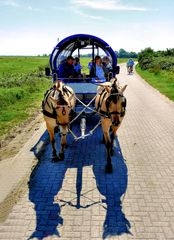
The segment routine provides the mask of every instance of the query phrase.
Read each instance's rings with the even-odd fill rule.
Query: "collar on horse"
[[[56,108],[62,107],[63,108],[62,110],[62,114],[64,115],[66,114],[65,112],[65,108],[64,110],[65,105],[62,105],[55,108],[52,105],[53,113],[51,113],[45,110],[44,108],[44,104],[42,101],[42,113],[46,116],[50,118],[56,119],[57,120],[57,117]],[[67,94],[68,98],[71,93],[72,95],[71,97],[70,95],[70,99],[72,98],[74,94],[73,95],[72,92],[65,86],[63,86],[62,91],[63,89],[63,93]],[[53,97],[55,94],[55,89],[56,91],[55,87],[51,87],[45,94],[47,104],[49,105],[48,101],[48,97],[49,95],[47,93],[52,90],[53,90]],[[58,123],[60,122],[56,121],[58,125],[65,126],[69,124],[70,123]],[[71,105],[70,106],[71,108]]]
[[[106,100],[106,105],[107,111],[105,111],[101,110],[101,108],[105,95],[106,97],[107,92],[104,91],[106,90],[103,90],[100,95],[99,104],[97,108],[97,110],[101,116],[107,118],[111,119],[111,116],[114,115],[120,115],[122,118],[125,114],[125,109],[126,106],[123,106],[123,108],[124,110],[120,111],[121,112],[115,111],[109,112],[109,104],[110,104],[112,100],[108,99],[112,96],[118,96],[123,97],[123,95],[119,93],[111,93]],[[102,96],[102,100],[101,97],[101,95]],[[103,94],[103,97],[102,95]]]
[[[51,118],[55,119],[57,124],[58,125],[65,126],[69,125],[69,121],[68,123],[61,123],[57,121],[57,116],[56,112],[52,113],[47,112],[49,111],[43,110],[42,109],[43,114],[48,117]]]
[[[44,109],[43,108],[42,113],[46,116],[54,119],[58,118],[57,117],[56,111],[54,111],[55,109],[53,111],[53,113],[51,113],[47,111]]]

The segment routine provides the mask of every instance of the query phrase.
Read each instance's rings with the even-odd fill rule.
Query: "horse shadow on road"
[[[70,135],[67,141],[69,145],[65,152],[65,160],[58,163],[51,162],[51,146],[48,141],[48,134],[46,131],[46,146],[44,151],[39,154],[37,152],[37,158],[39,155],[39,163],[31,175],[29,183],[29,199],[34,205],[36,216],[36,225],[35,230],[28,239],[36,238],[38,239],[42,239],[49,236],[55,236],[60,237],[59,228],[64,222],[61,212],[62,207],[68,205],[77,208],[89,208],[93,205],[98,204],[102,205],[106,212],[106,216],[103,225],[103,234],[102,238],[104,239],[109,236],[116,236],[126,233],[130,233],[130,224],[122,210],[121,197],[123,197],[126,191],[128,179],[127,176],[127,167],[123,158],[119,144],[116,138],[115,154],[112,159],[113,167],[113,174],[105,174],[104,170],[106,162],[105,157],[105,147],[101,143],[102,135],[99,127],[94,134],[88,138],[79,141],[72,144],[72,138]],[[105,199],[101,201],[94,201],[91,199],[90,204],[85,205],[81,204],[81,198],[85,196],[81,193],[83,182],[83,167],[92,165],[92,168],[97,188],[100,193]],[[57,202],[54,197],[61,191],[67,168],[77,168],[76,183],[76,198],[67,200],[61,199]],[[57,136],[56,141],[57,142],[61,139]],[[36,151],[34,147],[32,151]]]
[[[64,163],[57,164],[51,162],[51,147],[48,141],[49,137],[47,132],[45,132],[46,137],[45,138],[46,142],[44,148],[46,150],[41,150],[41,152],[37,152],[37,156],[39,159],[39,161],[31,175],[28,185],[29,185],[29,200],[34,204],[34,208],[36,215],[36,226],[35,230],[32,234],[28,239],[42,239],[48,236],[57,235],[55,236],[60,236],[57,227],[63,224],[63,219],[60,214],[60,209],[59,205],[54,203],[54,197],[57,193],[61,189],[63,181],[67,168]],[[36,147],[32,150],[35,152]]]
[[[123,202],[126,192],[128,180],[128,172],[125,160],[124,160],[119,143],[117,137],[114,142],[114,156],[112,157],[113,173],[111,174],[105,174],[104,172],[105,166],[105,162],[103,158],[101,163],[101,159],[96,158],[93,164],[93,171],[95,176],[97,188],[101,195],[106,198],[102,201],[106,206],[106,213],[105,220],[103,224],[103,239],[106,239],[108,237],[117,236],[121,235],[125,233],[127,234],[131,234],[130,230],[131,226],[122,209]]]

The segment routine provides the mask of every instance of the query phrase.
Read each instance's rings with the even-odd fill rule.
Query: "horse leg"
[[[64,160],[64,151],[66,144],[66,136],[67,134],[66,127],[62,126],[61,139],[60,145],[62,146],[60,146],[59,159],[60,161]]]
[[[55,145],[54,130],[54,129],[47,125],[47,129],[49,133],[51,145],[52,145],[52,161],[56,161],[57,159],[57,157]]]
[[[105,140],[104,133],[101,141],[102,144],[105,144]]]
[[[115,137],[113,130],[111,133],[111,153],[110,151],[112,157],[114,154],[113,144]]]
[[[116,134],[118,127],[112,127],[111,130],[111,136],[110,134],[111,138],[111,156],[115,155],[114,154],[113,144]]]
[[[111,156],[110,151],[111,153],[111,143],[109,131],[110,129],[110,121],[109,119],[106,119],[102,120],[102,127],[104,136],[106,149],[107,153],[107,163],[105,167],[105,172],[108,173],[112,173],[112,169]]]

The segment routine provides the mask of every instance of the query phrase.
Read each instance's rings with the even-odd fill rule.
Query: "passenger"
[[[81,76],[81,72],[82,66],[80,65],[80,61],[78,57],[76,57],[73,65],[76,72],[79,77]]]
[[[105,74],[107,74],[112,71],[112,66],[110,60],[108,56],[104,56],[102,60],[102,63],[105,70]]]
[[[93,59],[88,63],[88,68],[90,72],[92,66],[94,62]]]
[[[65,62],[61,64],[60,64],[58,72],[58,77],[61,78],[73,78],[77,77],[77,74],[75,70],[73,65],[74,63],[74,58],[72,56],[68,56],[66,60],[66,62]]]
[[[94,62],[91,67],[90,73],[90,77],[95,78],[98,80],[106,81],[104,67],[103,69],[102,61],[100,56],[96,56]]]

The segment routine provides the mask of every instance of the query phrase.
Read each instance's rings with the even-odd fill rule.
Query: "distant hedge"
[[[138,58],[139,66],[144,70],[148,70],[155,73],[156,75],[161,70],[171,71],[174,72],[174,49],[168,49],[165,51],[159,51],[155,52],[154,50],[150,48],[147,48],[143,50],[138,54]]]

